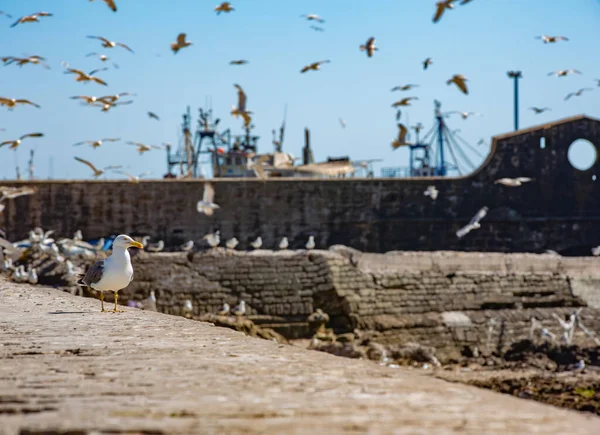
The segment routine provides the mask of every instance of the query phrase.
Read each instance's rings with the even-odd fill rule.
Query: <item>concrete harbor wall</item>
[[[6,183],[10,185],[27,184],[37,188],[39,193],[6,202],[6,210],[0,214],[0,224],[12,239],[22,238],[35,226],[56,230],[57,236],[71,236],[79,228],[86,238],[97,238],[113,234],[149,234],[172,247],[188,240],[197,240],[209,232],[219,229],[223,239],[236,236],[240,241],[239,249],[247,249],[249,241],[261,235],[267,248],[274,248],[281,237],[288,236],[292,248],[303,247],[309,235],[314,235],[318,248],[341,244],[368,252],[385,252],[393,250],[444,250],[514,252],[540,252],[550,249],[565,255],[590,255],[591,248],[600,244],[600,179],[600,163],[598,159],[584,172],[569,164],[568,151],[575,139],[588,139],[597,149],[600,145],[600,121],[581,116],[493,138],[489,157],[473,174],[456,178],[376,179],[323,180],[319,179],[221,179],[212,181],[216,192],[215,200],[221,207],[211,218],[196,212],[196,203],[202,196],[203,180],[180,180],[142,181],[138,184],[119,181],[42,181]],[[489,207],[489,214],[481,221],[481,228],[460,239],[454,234],[483,206]],[[499,177],[532,176],[535,180],[516,189],[493,183]],[[436,201],[422,194],[428,185],[435,185],[440,193]]]
[[[559,325],[551,315],[571,313],[575,307],[584,307],[582,318],[588,327],[600,330],[600,263],[597,258],[568,258],[549,255],[515,254],[392,252],[385,254],[365,254],[337,245],[331,251],[256,251],[245,253],[220,249],[194,254],[170,253],[149,254],[141,253],[134,258],[135,279],[122,294],[124,298],[141,300],[155,290],[160,311],[179,315],[186,299],[192,300],[195,315],[218,311],[225,301],[231,305],[245,299],[249,317],[257,323],[273,328],[291,338],[307,337],[309,333],[306,317],[319,307],[330,315],[330,325],[339,334],[357,329],[374,332],[382,343],[397,344],[413,341],[450,352],[465,346],[487,346],[488,322],[493,319],[497,325],[492,333],[492,344],[500,347],[528,336],[532,315],[554,329]]]

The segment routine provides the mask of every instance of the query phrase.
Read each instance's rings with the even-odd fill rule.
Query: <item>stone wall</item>
[[[549,255],[510,254],[394,252],[386,254],[365,254],[338,245],[329,251],[255,251],[248,253],[218,249],[193,254],[171,253],[149,254],[144,252],[134,257],[135,279],[123,293],[124,298],[142,300],[154,289],[160,311],[178,315],[186,299],[192,300],[195,315],[218,311],[224,302],[234,305],[241,299],[246,301],[250,318],[257,323],[272,327],[292,339],[308,335],[306,319],[317,307],[330,314],[330,324],[339,334],[356,328],[376,332],[380,342],[391,344],[414,341],[444,349],[457,349],[464,345],[488,346],[488,321],[493,319],[497,325],[491,333],[493,346],[502,346],[529,335],[530,317],[535,316],[557,333],[557,322],[552,317],[553,312],[560,315],[572,312],[573,307],[586,307],[582,314],[587,326],[600,331],[600,311],[597,303],[600,292],[600,261],[595,258],[568,258]]]
[[[196,212],[196,203],[202,196],[203,180],[149,180],[134,184],[121,181],[66,181],[7,183],[32,185],[38,188],[38,194],[7,201],[5,213],[0,213],[0,226],[6,229],[11,239],[23,238],[35,226],[56,230],[57,237],[70,236],[80,228],[86,238],[97,238],[113,234],[149,234],[171,246],[190,240],[197,240],[209,232],[219,229],[223,238],[237,237],[240,241],[239,249],[247,249],[249,241],[261,235],[267,248],[275,247],[282,235],[289,237],[292,249],[303,247],[309,235],[313,235],[319,248],[341,243],[367,252],[386,252],[392,250],[440,250],[522,252],[542,252],[548,248],[566,255],[590,255],[590,248],[600,244],[600,183],[592,178],[600,175],[600,158],[586,171],[577,170],[568,162],[567,152],[574,139],[585,138],[600,147],[600,121],[584,117],[576,117],[494,138],[490,155],[480,168],[468,176],[455,178],[373,179],[324,180],[316,179],[273,179],[266,182],[255,179],[214,179],[215,201],[222,206],[211,218]],[[467,223],[482,206],[489,206],[489,213],[481,223],[481,228],[459,240],[455,235],[456,230]],[[499,177],[533,176],[534,181],[517,189],[494,184]],[[439,192],[438,200],[434,201],[422,194],[429,185],[435,185]],[[544,148],[539,147],[544,138]]]

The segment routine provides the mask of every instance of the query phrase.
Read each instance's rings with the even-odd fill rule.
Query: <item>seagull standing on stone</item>
[[[254,241],[249,244],[255,249],[260,249],[262,245],[262,239],[259,235]]]
[[[193,240],[189,240],[189,241],[181,245],[180,248],[183,252],[189,252],[193,249],[194,245],[194,241]]]
[[[133,268],[131,262],[131,258],[127,248],[134,247],[139,249],[143,249],[143,245],[126,235],[118,235],[113,242],[112,254],[104,260],[99,260],[90,267],[79,283],[88,286],[95,290],[100,291],[101,307],[102,312],[106,311],[103,304],[104,298],[104,291],[114,291],[114,312],[119,312],[117,307],[118,299],[118,291],[128,286],[133,278]]]
[[[234,237],[226,241],[226,248],[231,249],[235,249],[239,243],[238,239]]]
[[[427,187],[427,189],[422,193],[426,196],[428,196],[434,201],[436,200],[439,194],[439,192],[435,186],[431,185]]]
[[[456,234],[458,238],[462,238],[471,231],[480,228],[480,221],[486,216],[488,211],[488,207],[484,206],[477,213],[471,220],[467,225],[457,231]]]
[[[163,240],[159,240],[155,245],[147,245],[146,247],[146,251],[153,252],[161,252],[164,248],[164,242]]]
[[[230,312],[230,307],[228,303],[224,303],[220,311],[217,312],[218,315],[223,316],[228,315]]]
[[[533,179],[529,177],[518,177],[516,178],[504,178],[498,179],[494,181],[494,184],[501,184],[508,187],[517,187],[522,186],[523,183],[531,182]]]
[[[207,242],[211,248],[216,248],[220,243],[220,231],[216,230],[214,233],[205,235],[203,239],[207,241]]]
[[[191,318],[193,314],[193,306],[191,300],[187,299],[184,304],[183,310],[182,311],[182,315],[187,318]]]
[[[279,244],[279,248],[280,250],[284,250],[288,248],[289,244],[288,239],[287,237],[283,237],[280,242]]]
[[[245,302],[244,300],[240,300],[239,304],[237,305],[231,309],[231,313],[235,315],[236,316],[244,316],[246,313],[246,309]]]
[[[314,237],[311,235],[308,240],[305,246],[307,250],[311,250],[315,248],[315,244]]]
[[[144,310],[153,311],[157,312],[157,302],[154,290],[153,289],[150,293],[149,297],[145,299],[142,303],[143,307]]]
[[[199,213],[203,213],[208,216],[212,216],[215,209],[221,208],[220,206],[214,203],[214,196],[215,194],[214,189],[210,183],[204,183],[203,199],[197,203],[197,210]]]

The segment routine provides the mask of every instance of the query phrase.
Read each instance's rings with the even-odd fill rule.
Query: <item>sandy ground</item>
[[[352,360],[245,336],[241,333],[193,320],[123,307],[124,313],[99,313],[99,301],[76,297],[51,289],[12,284],[0,277],[0,434],[44,434],[75,433],[80,434],[247,433],[278,434],[309,433],[554,433],[598,433],[600,418],[422,375],[413,370],[380,366],[368,361]]]

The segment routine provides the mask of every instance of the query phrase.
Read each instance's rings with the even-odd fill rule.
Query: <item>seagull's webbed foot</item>
[[[116,313],[119,312],[123,312],[123,311],[118,309],[117,307],[118,299],[118,294],[116,291],[114,294],[114,309],[112,311]]]

